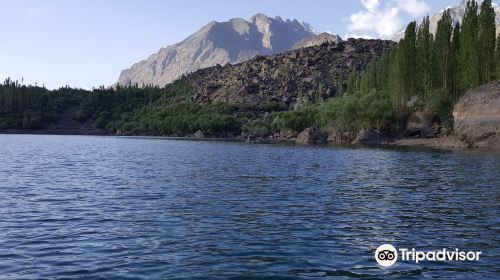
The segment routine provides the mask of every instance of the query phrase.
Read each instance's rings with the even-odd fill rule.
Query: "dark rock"
[[[423,111],[418,111],[411,114],[406,124],[406,136],[411,137],[417,136],[420,137],[425,137],[435,134],[435,131],[433,127],[435,124],[434,120],[434,116],[432,113]]]
[[[358,134],[356,138],[352,143],[355,144],[367,146],[375,146],[386,145],[389,141],[389,137],[381,133],[377,130],[373,129],[368,129],[364,130],[363,128]]]
[[[204,133],[200,130],[196,131],[193,135],[194,138],[203,138],[205,137]]]
[[[301,144],[326,144],[327,140],[328,134],[319,130],[320,129],[313,127],[309,127],[311,128],[308,128],[303,131],[297,136],[296,143]]]

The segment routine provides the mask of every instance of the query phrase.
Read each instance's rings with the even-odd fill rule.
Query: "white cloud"
[[[421,16],[428,12],[430,8],[425,1],[419,0],[392,0],[381,7],[381,4],[379,0],[361,0],[361,4],[364,6],[365,10],[359,11],[350,15],[348,19],[348,33],[356,34],[357,33],[374,33],[381,37],[385,38],[389,37],[403,28],[403,20],[401,14],[403,12],[413,17]]]
[[[426,2],[417,0],[398,0],[397,3],[398,7],[402,10],[411,15],[416,17],[423,16],[430,11],[430,7],[428,6]]]
[[[373,12],[377,10],[379,5],[379,0],[361,0],[362,5],[365,6],[365,7],[368,11]]]

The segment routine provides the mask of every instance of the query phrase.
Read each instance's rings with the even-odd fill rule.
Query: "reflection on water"
[[[0,278],[15,279],[64,278],[87,279],[242,279],[319,279],[336,278],[404,279],[437,278],[460,279],[493,279],[499,274],[499,246],[500,156],[427,150],[396,149],[391,150],[244,144],[240,143],[72,136],[0,135]],[[382,243],[423,250],[435,250],[445,248],[483,251],[480,262],[413,263],[400,262],[388,269],[379,269],[373,257],[374,250]]]

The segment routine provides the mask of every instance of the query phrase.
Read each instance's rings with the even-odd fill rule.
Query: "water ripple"
[[[244,144],[240,143],[67,136],[0,135],[0,263],[0,279],[7,279],[415,279],[428,278],[451,279],[493,279],[499,275],[500,243],[500,156],[496,155],[407,149],[366,149]],[[483,251],[480,262],[411,263],[401,262],[388,269],[379,269],[373,258],[374,248],[383,243],[391,243],[399,247],[426,249],[457,248]]]

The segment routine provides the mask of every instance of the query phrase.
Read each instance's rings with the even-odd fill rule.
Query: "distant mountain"
[[[322,34],[313,35],[305,38],[299,41],[294,45],[292,49],[297,49],[320,45],[326,43],[338,43],[342,42],[342,40],[340,36],[327,33],[320,33]]]
[[[269,17],[263,14],[257,14],[249,19],[249,21],[239,18],[234,18],[227,22],[220,22],[212,21],[198,31],[181,42],[161,49],[144,60],[133,65],[128,69],[122,71],[118,81],[120,85],[136,84],[140,86],[149,84],[162,86],[173,81],[184,74],[190,73],[200,69],[218,65],[233,64],[246,61],[258,55],[267,55],[280,53],[290,50],[298,41],[316,34],[310,24],[293,20],[284,20],[279,17]]]
[[[444,9],[438,13],[434,14],[429,18],[430,22],[430,29],[431,33],[435,34],[437,29],[438,22],[442,17],[444,10],[450,9],[450,13],[454,24],[457,22],[462,22],[463,16],[464,16],[467,2],[467,0],[462,0],[459,4],[454,6],[450,6]],[[496,20],[497,34],[500,34],[500,7],[495,3],[493,4],[496,14]],[[400,41],[404,37],[405,29],[404,29],[393,35],[390,39],[394,41]],[[483,0],[476,0],[480,5]],[[421,19],[418,23],[422,23]]]

